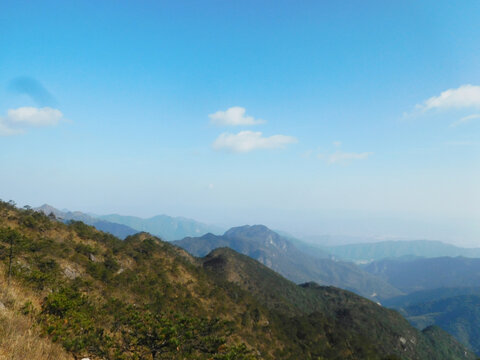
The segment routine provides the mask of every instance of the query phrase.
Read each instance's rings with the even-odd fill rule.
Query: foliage
[[[45,335],[78,358],[84,357],[108,359],[212,359],[223,360],[246,359],[383,359],[393,354],[403,359],[454,359],[464,348],[444,347],[444,339],[437,332],[425,335],[417,331],[395,312],[387,310],[374,303],[346,291],[314,285],[298,286],[257,262],[228,249],[220,249],[203,259],[194,258],[183,251],[146,233],[136,234],[123,241],[79,222],[64,224],[44,215],[38,216],[31,213],[31,209],[20,210],[7,203],[0,203],[0,252],[5,271],[12,264],[12,277],[31,295],[22,299],[19,315],[33,318]],[[403,348],[398,340],[401,335],[416,339],[416,344]],[[12,262],[8,262],[10,249],[14,249]]]
[[[441,298],[432,298],[428,301],[412,304],[401,309],[409,321],[418,328],[424,328],[431,325],[436,325],[455,336],[460,342],[472,349],[475,353],[480,354],[480,329],[478,325],[480,321],[480,295],[467,294]]]

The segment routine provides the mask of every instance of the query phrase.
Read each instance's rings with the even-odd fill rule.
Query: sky
[[[161,214],[189,217],[199,221],[226,226],[261,223],[303,237],[330,234],[376,238],[433,239],[480,247],[480,1],[468,1],[249,1],[208,0],[202,1],[43,1],[1,0],[0,11],[0,199],[36,206],[47,203],[56,207],[102,214],[115,213],[145,217]]]

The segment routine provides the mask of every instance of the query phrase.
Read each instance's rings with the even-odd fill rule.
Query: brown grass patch
[[[4,307],[0,306],[0,360],[70,360],[74,359],[60,345],[52,343],[50,339],[42,336],[34,321],[27,315],[23,315],[20,310],[27,301],[30,301],[34,307],[38,306],[39,299],[31,292],[26,291],[12,281],[8,287],[3,279],[0,282],[0,300]]]

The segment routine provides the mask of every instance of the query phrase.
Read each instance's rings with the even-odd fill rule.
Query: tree
[[[11,276],[13,259],[18,252],[20,248],[22,241],[22,236],[17,230],[11,229],[9,226],[8,228],[0,230],[0,240],[8,244],[9,246],[7,258],[8,259],[7,282],[8,286],[10,283],[10,278]]]

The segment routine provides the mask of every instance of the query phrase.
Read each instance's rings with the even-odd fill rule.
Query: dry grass
[[[15,313],[7,309],[0,314],[0,360],[23,360],[27,359],[32,360],[69,360],[73,359],[70,355],[66,353],[60,345],[52,343],[48,338],[43,338],[36,330],[31,320],[24,316]]]
[[[0,360],[71,360],[74,358],[69,354],[58,344],[52,343],[50,339],[41,336],[40,331],[36,326],[34,321],[27,315],[23,315],[20,311],[21,307],[28,301],[32,302],[34,307],[38,300],[33,293],[29,293],[13,282],[7,287],[3,278],[0,282],[0,302],[6,307],[0,306]]]

